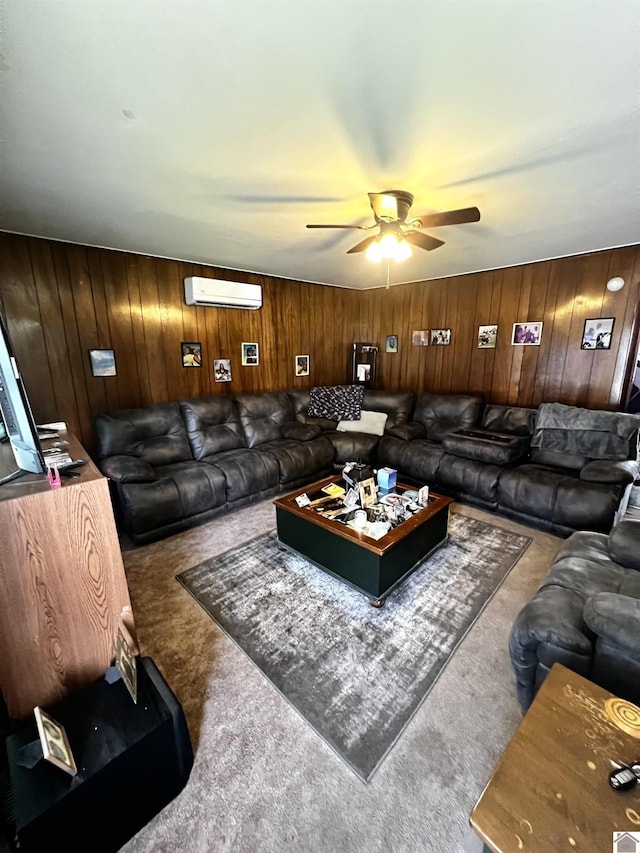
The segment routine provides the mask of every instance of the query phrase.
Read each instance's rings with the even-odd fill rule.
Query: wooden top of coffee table
[[[342,482],[341,475],[333,475],[277,499],[273,502],[276,507],[291,513],[348,540],[354,541],[367,550],[382,556],[409,533],[425,523],[452,504],[453,499],[430,492],[430,501],[428,506],[421,509],[406,520],[392,529],[382,538],[375,540],[341,522],[326,518],[308,506],[299,508],[294,499],[305,493],[311,495],[319,491],[328,484]],[[397,488],[400,493],[413,487],[398,483]]]
[[[497,853],[555,853],[562,851],[584,853],[607,853],[613,849],[613,832],[640,832],[640,785],[630,791],[618,792],[609,786],[608,777],[614,767],[611,762],[630,763],[640,759],[640,708],[616,697],[559,664],[555,664],[503,755],[470,817],[471,825],[489,848]]]

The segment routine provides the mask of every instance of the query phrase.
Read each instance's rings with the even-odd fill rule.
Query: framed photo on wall
[[[242,342],[242,366],[255,366],[259,364],[259,347],[258,343],[254,343]]]
[[[230,359],[214,359],[214,378],[215,382],[232,382],[232,377],[231,364]]]
[[[412,346],[429,346],[429,330],[414,330],[412,333]]]
[[[89,354],[93,377],[103,377],[116,376],[117,374],[115,359],[115,354],[113,349],[90,349]]]
[[[513,323],[512,345],[531,345],[536,346],[540,345],[541,335],[542,334],[543,322],[529,322],[525,323]]]
[[[310,370],[310,355],[297,355],[295,358],[295,376],[309,376]]]
[[[431,345],[449,345],[451,341],[451,329],[432,329],[430,332],[430,341]]]
[[[478,328],[478,335],[477,348],[496,348],[497,333],[498,329],[497,325],[480,325]]]
[[[581,345],[581,349],[609,350],[611,346],[613,328],[615,323],[615,318],[598,318],[585,320],[583,335]]]
[[[183,367],[202,367],[202,345],[198,342],[181,342],[182,363]]]
[[[393,334],[390,335],[386,336],[385,343],[385,352],[390,353],[398,353],[398,336]]]

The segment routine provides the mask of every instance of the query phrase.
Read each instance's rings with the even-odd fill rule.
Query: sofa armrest
[[[308,441],[312,440],[320,435],[322,431],[321,427],[316,424],[305,424],[298,421],[292,421],[283,424],[281,428],[281,433],[283,438],[301,441]]]
[[[640,570],[640,522],[623,520],[613,528],[608,537],[607,544],[609,555],[613,561],[626,568]]]
[[[417,422],[404,423],[388,426],[385,431],[385,434],[402,440],[409,441],[419,438],[426,438],[426,430],[424,426]]]
[[[146,462],[138,458],[124,455],[116,455],[105,458],[101,461],[100,466],[103,473],[109,478],[120,483],[142,483],[153,482],[157,479],[153,468]]]
[[[603,641],[610,645],[618,647],[627,654],[640,658],[640,600],[624,595],[603,592],[598,593],[587,600],[584,609],[584,619],[589,628]]]
[[[631,460],[593,460],[584,465],[580,472],[580,479],[587,481],[599,483],[628,485],[634,481],[638,473],[638,464]]]

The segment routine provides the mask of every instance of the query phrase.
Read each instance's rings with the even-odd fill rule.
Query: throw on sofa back
[[[98,456],[102,458],[119,455],[135,456],[154,467],[167,465],[193,458],[178,403],[173,402],[160,404],[146,408],[122,410],[96,416],[95,428]]]
[[[283,424],[294,420],[293,410],[288,395],[283,392],[241,395],[235,398],[238,406],[239,414],[246,444],[250,448],[283,438],[281,429]]]
[[[179,403],[195,460],[199,460],[214,454],[246,446],[237,406],[231,397],[218,396],[214,397],[191,399]]]
[[[478,424],[483,408],[483,399],[479,397],[466,395],[443,395],[431,393],[424,393],[418,398],[413,421],[420,423],[425,428],[429,441],[440,442],[449,432],[459,429],[472,427]]]

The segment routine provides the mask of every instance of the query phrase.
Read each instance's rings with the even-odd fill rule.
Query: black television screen
[[[18,468],[33,473],[46,473],[46,467],[36,426],[3,317],[0,314],[0,411],[4,425]]]

